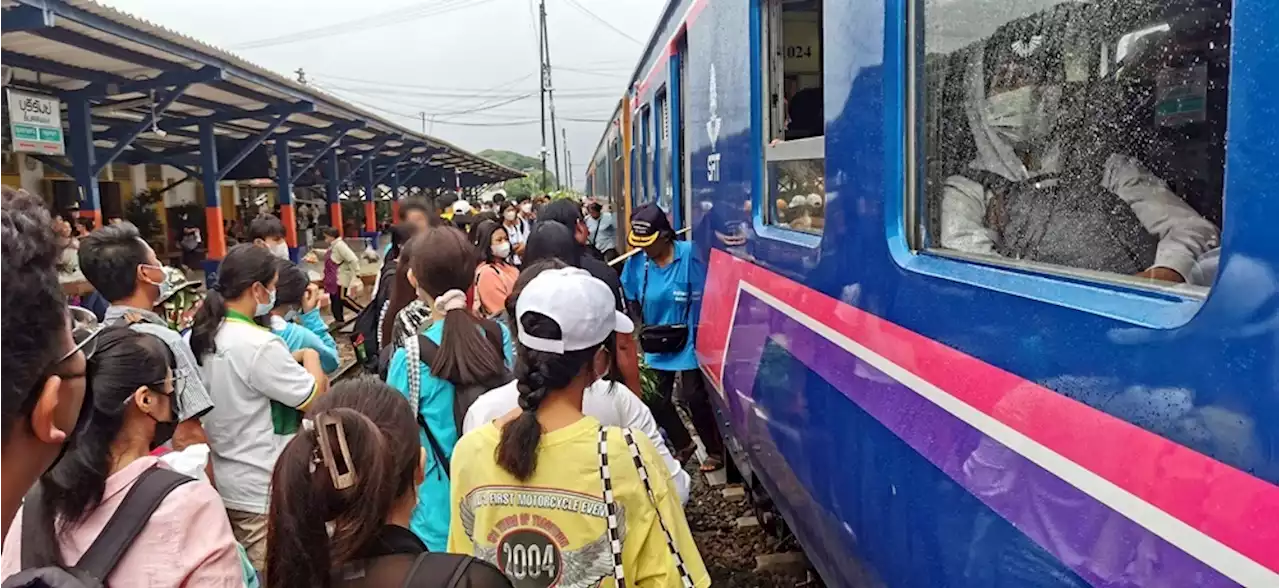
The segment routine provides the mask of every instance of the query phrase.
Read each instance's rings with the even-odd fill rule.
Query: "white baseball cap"
[[[516,309],[519,342],[528,349],[557,354],[587,349],[600,344],[612,333],[632,333],[634,325],[630,318],[616,310],[614,294],[605,283],[579,268],[563,268],[543,271],[526,285],[519,294]],[[527,334],[521,319],[528,311],[548,316],[560,327],[561,335],[560,339],[548,339]]]
[[[465,200],[456,200],[452,206],[452,210],[455,215],[462,215],[469,214],[472,210],[470,203]]]

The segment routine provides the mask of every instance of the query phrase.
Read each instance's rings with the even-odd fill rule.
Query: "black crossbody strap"
[[[425,434],[432,453],[436,461],[440,464],[446,479],[450,479],[450,465],[442,446],[420,413],[416,416],[418,424]]]
[[[691,279],[688,272],[690,268],[686,267],[686,302],[683,320],[683,324],[688,325],[691,313],[691,309],[693,298],[693,294],[691,286]],[[650,261],[646,255],[640,298],[640,310],[641,318],[643,321],[644,304],[645,296],[647,292],[647,287],[649,272],[649,265]],[[672,263],[676,263],[674,257]]]
[[[166,496],[178,487],[195,479],[160,467],[153,467],[141,475],[125,496],[122,502],[105,527],[75,566],[102,584],[129,548]]]

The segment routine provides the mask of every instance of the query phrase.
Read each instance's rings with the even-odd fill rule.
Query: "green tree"
[[[541,182],[542,174],[540,169],[526,171],[526,177],[505,181],[504,186],[508,200],[514,200],[524,197],[537,195],[555,190],[555,177],[551,172],[547,172],[545,185]]]

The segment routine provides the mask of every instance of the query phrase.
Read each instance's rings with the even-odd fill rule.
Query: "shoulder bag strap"
[[[37,557],[36,546],[44,544],[48,541],[46,535],[50,530],[43,527],[44,515],[44,507],[42,499],[42,484],[38,481],[30,490],[24,498],[22,508],[23,509],[21,539],[21,553],[20,557],[22,569],[27,569],[57,565],[57,561],[45,561]]]
[[[417,414],[417,423],[424,432],[427,438],[430,449],[435,459],[442,469],[446,479],[450,478],[450,465],[442,446],[429,427],[421,413]]]
[[[652,489],[646,466],[645,466],[638,447],[634,440],[631,429],[623,429],[623,434],[631,453],[633,461],[651,503],[655,510],[655,515],[666,537],[667,543],[675,565],[681,577],[683,588],[693,588],[694,584],[690,575],[687,570],[674,539],[662,518],[661,512],[657,507],[657,501]]]
[[[608,452],[607,431],[604,427],[599,427],[598,444],[599,467],[603,490],[603,496],[606,509],[608,533],[614,569],[613,573],[617,586],[621,588],[626,586],[622,555],[622,537],[619,527],[618,508],[614,499]]]
[[[76,564],[75,568],[85,573],[102,584],[131,545],[165,497],[178,487],[195,479],[160,467],[153,467],[141,475],[125,496],[122,502],[105,527]]]

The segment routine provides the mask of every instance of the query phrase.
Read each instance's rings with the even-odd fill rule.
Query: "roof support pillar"
[[[391,217],[390,222],[394,224],[399,218],[400,201],[401,197],[400,170],[394,168],[390,176],[392,196],[391,203]]]
[[[377,229],[376,206],[374,201],[376,188],[376,179],[374,171],[374,159],[371,155],[364,163],[365,173],[364,207],[365,225],[365,231],[369,233],[376,233]]]
[[[213,123],[206,122],[199,125],[200,143],[200,174],[206,205],[206,228],[208,252],[204,265],[206,276],[206,285],[213,286],[217,281],[218,266],[226,254],[226,243],[219,185],[218,161],[216,139]]]
[[[88,99],[83,97],[75,97],[68,100],[68,112],[70,136],[70,149],[68,153],[73,167],[73,175],[79,188],[80,216],[92,219],[95,228],[102,225],[100,198],[95,167],[95,152],[93,141],[92,116]]]
[[[291,260],[297,263],[298,255],[297,224],[292,194],[293,178],[289,154],[289,145],[287,140],[275,140],[277,199],[280,206],[280,218],[285,230],[285,238]]]
[[[339,176],[338,158],[336,152],[330,150],[326,156],[326,199],[329,205],[330,219],[330,225],[338,230],[339,236],[343,236],[343,223],[339,192],[342,180]]]

